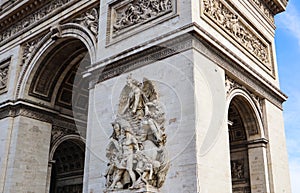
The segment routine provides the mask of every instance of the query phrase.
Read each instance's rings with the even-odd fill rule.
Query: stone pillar
[[[261,140],[253,141],[248,145],[248,152],[249,166],[250,176],[251,192],[254,193],[269,193],[270,191],[269,182],[268,167],[267,158],[267,154],[266,143],[268,142],[262,139]]]
[[[30,118],[21,116],[17,116],[13,121],[11,140],[10,141],[8,161],[6,172],[6,177],[4,187],[4,192],[12,193],[15,192],[25,192],[44,193],[46,190],[47,177],[48,169],[48,160],[50,143],[51,135],[51,124]]]
[[[11,140],[12,128],[13,118],[7,118],[0,120],[0,163],[0,192],[2,192],[4,188],[4,186],[5,180],[9,177],[6,175],[7,171],[7,170],[9,151]]]

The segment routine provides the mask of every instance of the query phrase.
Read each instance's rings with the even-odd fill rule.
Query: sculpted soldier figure
[[[106,155],[109,161],[107,171],[105,175],[107,191],[112,191],[124,189],[138,189],[151,187],[156,188],[160,188],[165,181],[165,177],[169,167],[169,164],[165,147],[166,139],[166,135],[164,131],[164,125],[165,119],[164,114],[158,100],[158,96],[155,88],[153,84],[150,80],[146,79],[141,83],[134,79],[133,80],[130,74],[127,78],[127,82],[121,93],[118,114],[116,119],[112,124],[113,128],[113,132],[111,136]]]

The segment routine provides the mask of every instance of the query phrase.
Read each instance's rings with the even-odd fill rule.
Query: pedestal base
[[[146,186],[144,187],[139,189],[135,189],[129,190],[130,189],[124,190],[105,190],[104,193],[158,193],[160,192],[159,189],[155,188],[151,186]]]

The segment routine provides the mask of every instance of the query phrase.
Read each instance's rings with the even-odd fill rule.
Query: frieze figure
[[[136,190],[159,189],[164,183],[169,166],[169,162],[165,146],[167,137],[165,133],[165,129],[164,125],[165,119],[165,115],[159,102],[157,91],[152,81],[144,78],[142,83],[134,79],[130,74],[127,78],[127,82],[121,93],[117,118],[112,122],[113,131],[106,152],[106,156],[109,161],[105,175],[106,179],[106,190],[103,192],[110,192],[127,189]]]
[[[116,10],[116,14],[117,16],[113,24],[113,32],[116,32],[123,29],[133,25],[156,17],[165,13],[170,10],[172,10],[172,1],[170,0],[136,0],[134,1],[123,8]]]
[[[269,50],[268,46],[264,43],[249,30],[247,26],[240,20],[239,16],[231,11],[219,0],[203,0],[204,6],[204,14],[208,16],[216,22],[220,26],[231,35],[243,46],[251,53],[257,57],[260,61],[268,67],[270,67]]]

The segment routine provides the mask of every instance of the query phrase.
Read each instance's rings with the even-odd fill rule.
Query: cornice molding
[[[281,12],[285,11],[288,1],[289,0],[260,0],[264,2],[273,13],[275,15]]]
[[[97,84],[106,80],[117,76],[123,73],[128,72],[141,67],[190,49],[194,49],[196,50],[224,69],[229,76],[237,80],[255,96],[259,96],[260,100],[267,99],[279,108],[282,109],[282,104],[287,98],[285,94],[283,93],[274,85],[241,59],[241,58],[224,47],[224,45],[211,37],[211,35],[205,31],[202,31],[207,35],[224,49],[228,52],[224,53],[206,40],[201,37],[195,32],[190,32],[190,34],[181,35],[164,43],[156,45],[132,55],[123,58],[119,55],[122,59],[105,64],[104,66],[100,64],[94,65],[86,71],[85,77],[91,77],[91,81],[90,88],[93,88]],[[232,56],[246,67],[243,66],[230,58],[227,54],[233,55]],[[198,29],[202,29],[198,25]],[[124,53],[122,54],[126,55],[129,53]],[[247,71],[245,68],[249,68]]]
[[[76,125],[72,117],[63,116],[58,112],[48,107],[43,107],[42,105],[38,104],[34,104],[33,102],[29,101],[21,100],[17,100],[19,101],[7,101],[1,104],[0,113],[0,120],[9,117],[15,118],[16,117],[21,116],[49,123],[55,126],[56,126],[73,129],[74,131],[78,127],[85,127],[86,125],[82,122],[80,122],[76,121]]]

